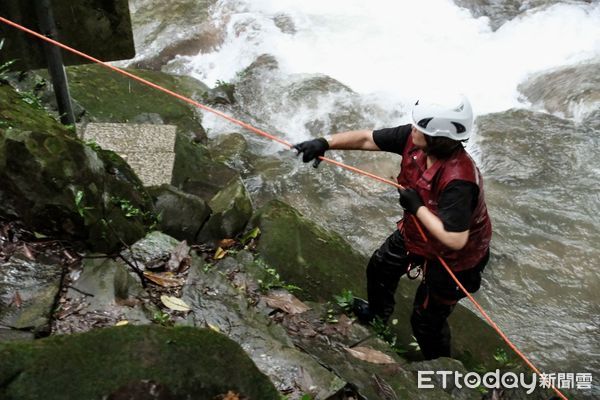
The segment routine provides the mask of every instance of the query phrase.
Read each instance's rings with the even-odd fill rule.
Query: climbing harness
[[[201,109],[205,110],[259,135],[266,137],[283,145],[290,149],[294,146],[288,142],[255,127],[234,118],[224,113],[193,100],[133,74],[122,69],[109,64],[23,26],[5,18],[0,15],[0,22],[27,33],[37,38],[52,44],[70,52],[114,71],[172,96]],[[492,327],[515,353],[539,376],[543,376],[539,369],[516,347],[460,282],[446,262],[438,254],[437,258],[458,286]],[[318,158],[326,162],[390,185],[398,189],[405,189],[400,185],[393,181],[382,178],[376,175],[325,157],[321,156]],[[414,215],[411,215],[424,241],[428,240],[420,224]],[[552,385],[554,391],[562,400],[569,400],[559,389]]]

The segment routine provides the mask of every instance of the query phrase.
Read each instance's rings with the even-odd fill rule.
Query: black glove
[[[306,163],[314,160],[313,167],[317,168],[321,161],[318,157],[324,156],[325,152],[329,149],[329,144],[325,138],[319,138],[300,143],[293,146],[293,148],[297,150],[298,154],[303,153],[302,161]]]
[[[419,195],[414,189],[404,189],[406,190],[399,189],[398,191],[400,195],[399,201],[401,206],[406,210],[415,216],[419,207],[424,206],[424,204]]]

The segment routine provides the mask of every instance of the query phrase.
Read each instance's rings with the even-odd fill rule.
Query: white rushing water
[[[468,10],[457,7],[451,0],[408,1],[374,0],[368,2],[353,0],[245,0],[221,0],[216,8],[215,19],[217,25],[225,25],[227,32],[225,43],[215,52],[186,59],[192,74],[210,84],[218,80],[229,81],[260,54],[269,53],[276,57],[283,71],[289,73],[323,73],[335,78],[361,94],[374,96],[386,104],[406,104],[430,92],[463,92],[469,96],[478,114],[500,111],[519,105],[516,86],[533,73],[600,57],[600,4],[559,4],[542,9],[533,9],[505,24],[495,32],[490,29],[488,17],[473,18]],[[275,24],[278,18],[290,21],[295,32],[285,33]]]

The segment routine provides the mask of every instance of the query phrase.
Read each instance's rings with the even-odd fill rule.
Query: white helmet
[[[463,94],[452,102],[425,102],[417,101],[413,107],[412,112],[412,123],[417,129],[427,135],[435,137],[439,136],[446,137],[456,140],[465,140],[469,138],[471,133],[473,122],[473,112],[469,101]]]

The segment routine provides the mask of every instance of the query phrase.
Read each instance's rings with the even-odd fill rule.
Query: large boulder
[[[257,249],[266,262],[277,270],[283,280],[302,289],[298,297],[307,300],[328,301],[345,290],[350,290],[356,295],[362,297],[366,295],[366,281],[365,270],[368,258],[353,249],[346,240],[334,232],[326,230],[305,218],[297,211],[285,203],[274,200],[255,212],[249,226],[258,226],[262,232]],[[495,367],[493,356],[499,348],[507,348],[491,327],[466,308],[459,305],[449,319],[453,334],[453,348],[454,356],[465,361],[468,367],[481,366]],[[398,324],[392,327],[398,334],[400,342],[407,347],[412,340],[412,330],[409,324],[416,282],[402,278],[396,294],[396,305],[395,312],[391,319],[398,319]]]
[[[127,62],[139,67],[153,69],[159,69],[178,55],[195,55],[201,52],[207,53],[216,49],[222,42],[224,38],[224,26],[215,26],[210,17],[210,7],[217,1],[213,0],[175,0],[167,3],[155,0],[129,0],[134,39],[136,46],[136,58]]]
[[[545,109],[550,112],[571,118],[582,119],[600,108],[600,77],[598,73],[600,69],[600,63],[596,62],[560,68],[553,71],[540,73],[536,75],[519,85],[518,89],[534,106]]]
[[[213,159],[207,147],[190,139],[188,136],[178,133],[176,138],[175,147],[175,158],[172,177],[172,185],[184,192],[198,196],[208,202],[222,189],[229,185],[232,180],[239,178],[239,173],[222,162]]]
[[[0,397],[7,400],[52,399],[74,399],[133,398],[126,395],[128,391],[137,391],[150,381],[163,388],[164,398],[173,399],[193,398],[200,400],[212,400],[231,391],[241,397],[265,400],[279,400],[280,396],[267,377],[260,372],[238,344],[221,334],[208,329],[198,329],[185,327],[169,328],[154,326],[127,326],[94,330],[86,333],[52,337],[34,342],[0,343]],[[134,398],[153,398],[149,387],[144,396]]]
[[[253,208],[252,202],[248,192],[242,180],[238,178],[230,182],[230,184],[219,192],[210,200],[209,205],[213,212],[209,219],[200,232],[197,240],[203,242],[212,241],[217,241],[224,238],[232,238],[241,233],[252,216]]]
[[[28,103],[18,94],[7,86],[0,86],[0,182],[0,201],[3,205],[0,214],[6,217],[20,219],[27,225],[41,232],[61,238],[85,241],[90,248],[100,251],[111,251],[121,246],[123,242],[131,243],[143,236],[154,217],[152,203],[141,182],[128,165],[116,154],[96,147],[86,145],[75,137],[72,132],[49,117],[44,110]]]
[[[0,325],[13,328],[15,332],[0,328],[0,342],[15,335],[29,337],[34,336],[26,332],[31,332],[36,335],[47,335],[50,331],[50,320],[55,304],[55,300],[60,289],[63,266],[57,261],[43,257],[38,260],[33,260],[22,254],[15,254],[7,261],[0,263]]]
[[[148,189],[155,202],[155,207],[159,217],[158,229],[167,234],[179,240],[185,240],[189,243],[193,243],[200,230],[208,219],[211,213],[211,209],[205,201],[197,196],[185,193],[170,185],[162,185],[158,187],[152,187]]]

